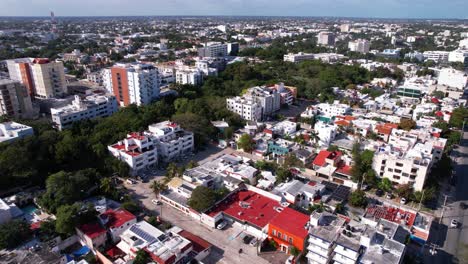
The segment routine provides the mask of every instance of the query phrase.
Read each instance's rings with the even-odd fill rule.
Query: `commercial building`
[[[98,117],[105,117],[109,116],[118,111],[117,102],[115,96],[111,95],[102,95],[96,94],[88,96],[83,100],[80,96],[76,95],[71,104],[58,108],[50,108],[51,113],[52,121],[55,127],[60,130],[70,127],[73,123],[81,120],[97,118]]]
[[[127,255],[124,259],[128,261],[135,258],[138,251],[143,250],[149,254],[153,262],[160,264],[173,264],[178,263],[192,251],[193,247],[191,242],[177,233],[170,230],[164,232],[144,221],[142,221],[132,225],[120,235],[121,240],[116,246]]]
[[[317,43],[318,45],[327,46],[333,46],[335,43],[335,37],[334,33],[330,32],[320,32],[317,36]]]
[[[423,54],[424,58],[427,60],[431,60],[437,63],[444,63],[448,62],[450,52],[446,51],[425,51]]]
[[[198,56],[201,57],[224,57],[228,55],[228,44],[216,43],[208,43],[203,47],[198,49]],[[232,47],[231,45],[231,49],[232,51]]]
[[[122,106],[127,106],[131,104],[142,105],[147,105],[159,97],[160,90],[159,83],[159,74],[158,69],[151,65],[147,64],[117,64],[110,69],[110,77],[109,75],[109,71],[105,71],[103,77],[104,86],[108,89],[112,88],[112,92],[115,96],[119,105]]]
[[[354,41],[350,41],[348,44],[348,47],[350,51],[355,52],[364,53],[368,53],[370,48],[370,43],[368,40],[362,39],[358,39]]]
[[[25,86],[18,81],[6,79],[0,79],[0,116],[4,115],[16,118],[28,118],[32,117],[33,113],[33,109],[31,99]]]
[[[7,60],[7,65],[11,79],[18,81],[25,85],[31,97],[47,98],[62,97],[67,93],[67,89],[65,79],[64,67],[62,62],[57,62],[44,58],[38,58],[34,59],[30,58]]]
[[[0,143],[12,141],[23,138],[27,136],[34,135],[34,131],[33,128],[25,125],[14,122],[3,122],[5,123],[0,123]]]

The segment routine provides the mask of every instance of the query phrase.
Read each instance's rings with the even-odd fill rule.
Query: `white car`
[[[163,203],[161,201],[154,199],[152,199],[151,202],[156,205],[160,205]]]
[[[452,219],[451,224],[450,223],[451,228],[457,228],[458,226],[458,221],[454,219]]]
[[[222,222],[221,220],[221,222],[217,224],[216,228],[219,230],[220,230],[224,229],[227,225],[227,222],[223,220]]]
[[[294,259],[294,256],[289,256],[287,260],[286,259],[285,264],[292,264]]]
[[[406,198],[402,197],[400,200],[400,204],[406,204],[407,202]]]

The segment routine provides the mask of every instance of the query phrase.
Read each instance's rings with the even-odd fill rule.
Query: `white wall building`
[[[368,53],[370,48],[370,43],[368,40],[362,39],[358,39],[354,41],[350,41],[348,44],[348,47],[350,51],[355,52],[364,53]]]
[[[317,36],[317,43],[318,45],[327,46],[333,46],[335,43],[335,37],[334,33],[330,32],[320,32]]]
[[[468,38],[466,38],[461,40],[460,40],[459,44],[459,48],[462,49],[468,49]]]
[[[33,128],[25,125],[14,122],[3,122],[5,123],[0,123],[0,143],[11,141],[18,139],[23,138],[27,136],[34,135],[34,131]]]
[[[468,74],[465,72],[449,68],[444,68],[439,72],[438,83],[440,85],[444,85],[455,88],[463,90],[464,89],[468,86]]]
[[[450,52],[449,54],[448,61],[451,62],[457,62],[464,63],[464,64],[468,62],[468,48],[464,49],[458,49]]]
[[[259,121],[279,110],[281,105],[281,97],[280,92],[276,89],[270,89],[267,87],[259,87],[255,87],[249,88],[247,92],[241,97],[227,98],[227,109],[234,112],[238,113],[243,119],[253,121]]]
[[[196,68],[186,68],[182,69],[177,69],[175,75],[175,82],[179,84],[183,84],[197,85],[201,85],[203,81],[203,73],[200,69]]]
[[[296,54],[292,53],[285,54],[283,60],[295,63],[308,60],[314,60],[315,58],[314,54],[309,54],[300,52]]]
[[[339,101],[334,101],[334,103],[333,104],[325,103],[321,103],[317,105],[317,109],[321,112],[320,113],[328,117],[332,117],[340,115],[344,115],[348,114],[351,110],[350,106],[346,104],[340,104]]]
[[[169,121],[160,122],[160,123],[149,125],[148,133],[156,143],[158,150],[158,156],[160,160],[167,162],[188,154],[192,152],[194,148],[194,137],[192,132],[184,131],[178,124]]]
[[[238,97],[228,98],[226,99],[227,105],[228,110],[236,113],[240,116],[245,120],[252,121],[258,121],[262,120],[262,108],[260,104],[253,98],[247,98],[236,96]]]
[[[98,117],[105,117],[109,116],[118,111],[117,102],[115,96],[111,95],[100,95],[96,94],[88,96],[84,100],[80,98],[77,94],[71,104],[58,108],[50,108],[51,113],[52,121],[55,127],[60,130],[70,127],[73,123],[81,120],[97,118]]]
[[[437,63],[444,63],[448,62],[449,54],[451,52],[445,51],[425,51],[423,54],[425,59],[428,60],[432,60]]]
[[[316,122],[314,126],[314,130],[315,130],[319,139],[319,145],[323,147],[328,147],[333,140],[335,139],[337,132],[337,128],[336,126],[332,124],[328,124],[324,122],[318,121],[320,122]]]

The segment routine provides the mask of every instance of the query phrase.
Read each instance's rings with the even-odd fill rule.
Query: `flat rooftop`
[[[252,191],[242,190],[229,196],[215,208],[210,211],[207,215],[214,216],[221,212],[239,221],[244,221],[260,229],[264,228],[270,221],[284,210],[284,209],[279,202]]]
[[[412,227],[415,221],[416,215],[415,213],[411,212],[399,208],[384,206],[374,205],[367,208],[365,213],[363,217],[370,219],[374,219],[376,222],[380,219],[384,219],[398,224],[402,224],[403,226]]]

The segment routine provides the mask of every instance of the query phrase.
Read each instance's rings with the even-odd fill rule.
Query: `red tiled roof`
[[[445,115],[440,111],[438,111],[434,114],[439,117],[441,117]]]
[[[106,254],[112,258],[116,258],[122,256],[126,255],[125,254],[123,251],[118,248],[118,247],[115,246],[106,251]]]
[[[252,191],[246,190],[242,190],[233,194],[208,213],[209,216],[214,216],[221,212],[237,220],[247,222],[261,229],[267,225],[273,217],[280,213],[282,207],[280,206],[279,202]]]
[[[109,228],[117,228],[132,220],[136,219],[136,217],[131,213],[126,210],[122,209],[112,210],[114,209],[110,209],[100,215],[100,218],[103,219],[106,217],[108,218],[108,222],[106,223],[106,227]]]
[[[378,125],[376,128],[377,132],[382,134],[389,135],[390,135],[393,128],[383,125]]]
[[[286,231],[291,234],[299,237],[306,238],[308,234],[308,232],[304,227],[309,220],[309,216],[290,208],[284,208],[284,210],[273,218],[270,222],[270,225],[277,227]]]
[[[375,219],[379,219],[383,218],[389,221],[394,222],[400,224],[403,222],[405,226],[412,227],[413,225],[417,214],[397,208],[393,207],[381,206],[371,206],[366,209],[366,214],[367,214],[374,217]]]
[[[267,134],[273,134],[273,131],[270,129],[264,129],[263,132]]]
[[[313,164],[318,166],[322,166],[325,164],[325,160],[328,158],[333,160],[341,156],[343,154],[339,151],[335,151],[331,152],[326,150],[323,150],[319,152],[319,153],[316,157],[313,162]]]
[[[33,230],[39,229],[40,227],[42,222],[40,221],[36,222],[35,222],[30,225],[30,229]]]
[[[433,97],[431,100],[431,102],[437,104],[441,102],[439,101],[438,98]]]
[[[340,165],[336,171],[336,172],[346,175],[350,176],[351,174],[351,169],[352,167],[348,165],[340,164]]]
[[[127,138],[131,138],[139,140],[143,140],[147,137],[138,132],[132,132],[130,133],[129,133]]]
[[[199,252],[201,252],[213,246],[212,245],[212,244],[196,235],[185,230],[183,230],[178,234],[185,238],[189,240],[192,243],[194,251]]]
[[[106,232],[107,231],[103,228],[97,223],[92,223],[90,224],[85,224],[80,226],[79,229],[80,230],[87,236],[92,239],[96,238],[97,237]]]
[[[341,126],[349,126],[350,124],[350,122],[345,120],[339,120],[334,122],[336,123],[334,124]]]

